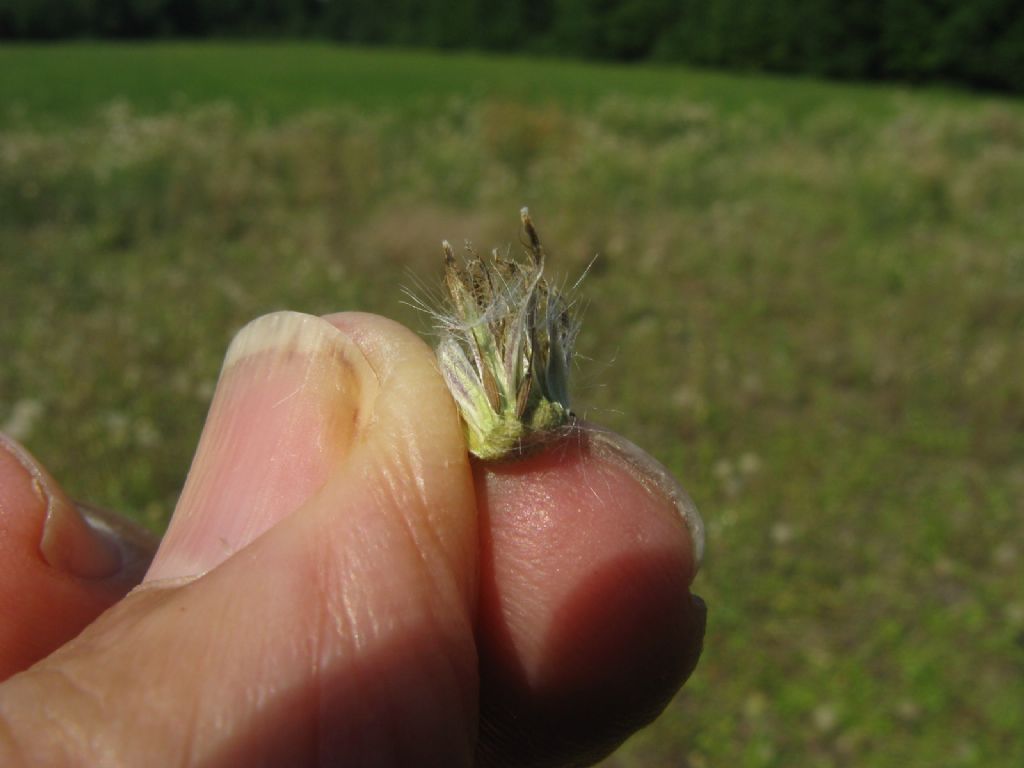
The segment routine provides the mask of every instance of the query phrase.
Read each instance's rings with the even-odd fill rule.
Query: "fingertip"
[[[194,577],[210,570],[263,534],[314,496],[346,460],[373,420],[377,386],[374,374],[358,347],[348,336],[318,317],[296,312],[274,312],[251,321],[237,333],[227,351],[210,410],[184,488],[166,534],[147,577],[149,581]]]
[[[428,531],[453,571],[467,576],[463,581],[468,602],[475,603],[478,543],[472,475],[461,422],[449,392],[439,372],[433,350],[413,331],[390,318],[362,312],[346,312],[325,316],[325,320],[352,338],[375,372],[379,386],[371,439],[360,446],[359,466],[370,467],[380,486],[390,488],[389,493],[417,501],[406,505],[412,514],[409,522],[411,529]]]
[[[96,516],[72,502],[45,469],[22,445],[0,434],[0,616],[0,680],[35,663],[78,634],[88,624],[136,585],[156,545],[128,522],[120,526],[101,524]]]
[[[361,312],[343,312],[325,316],[325,320],[354,341],[375,373],[379,385],[378,410],[375,426],[389,431],[402,440],[406,439],[410,432],[429,436],[430,442],[428,453],[442,458],[445,466],[459,458],[468,470],[467,452],[457,411],[439,371],[433,350],[412,330],[387,317]]]
[[[687,492],[668,469],[647,452],[621,435],[588,422],[580,428],[586,432],[589,449],[595,455],[615,463],[624,469],[656,499],[668,502],[686,527],[690,544],[691,580],[695,577],[703,561],[705,545],[705,530],[703,520],[697,507]]]
[[[599,758],[659,713],[696,666],[704,625],[703,605],[693,600],[689,591],[696,560],[690,528],[680,513],[677,494],[665,494],[663,480],[646,472],[636,456],[623,457],[617,447],[582,432],[542,452],[513,462],[475,465],[482,532],[480,627],[482,711],[486,726],[481,747],[493,764],[530,765],[553,759],[572,760]]]

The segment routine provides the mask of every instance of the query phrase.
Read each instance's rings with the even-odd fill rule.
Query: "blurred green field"
[[[959,94],[533,60],[359,51],[316,46],[181,45],[145,46],[0,47],[0,284],[5,288],[0,338],[0,427],[24,439],[76,496],[132,513],[156,529],[166,523],[187,469],[226,344],[247,318],[283,306],[318,313],[354,307],[426,326],[402,301],[400,286],[437,279],[441,238],[487,246],[517,241],[517,209],[529,203],[560,272],[573,277],[600,254],[583,288],[589,304],[577,390],[582,412],[645,445],[683,479],[709,524],[708,560],[696,587],[711,606],[706,651],[694,679],[660,719],[607,762],[615,766],[981,766],[1024,766],[1024,183],[1024,110],[1019,103]]]
[[[116,98],[127,100],[137,112],[154,113],[184,109],[214,100],[226,100],[246,116],[276,121],[310,108],[346,105],[373,110],[429,111],[440,100],[456,95],[473,100],[498,96],[532,104],[554,100],[563,106],[590,106],[615,91],[632,97],[689,98],[726,111],[745,108],[752,101],[766,101],[784,108],[788,115],[800,114],[840,98],[857,100],[861,111],[880,112],[891,106],[896,89],[847,85],[839,93],[833,85],[810,80],[691,72],[677,67],[638,66],[632,67],[517,57],[485,56],[462,52],[443,55],[432,52],[371,50],[310,43],[288,44],[239,43],[227,45],[184,43],[115,45],[85,42],[59,45],[5,45],[0,48],[0,126],[23,119],[66,123],[91,117],[97,106]],[[932,89],[914,98],[977,101],[961,92]]]

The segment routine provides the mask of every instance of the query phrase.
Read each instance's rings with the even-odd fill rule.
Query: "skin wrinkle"
[[[198,696],[194,699],[196,706],[192,721],[202,727],[193,727],[186,759],[182,761],[182,765],[199,765],[221,749],[235,735],[229,725],[237,720],[250,726],[268,706],[273,704],[278,694],[288,689],[272,670],[267,676],[267,682],[261,684],[259,674],[255,685],[244,688],[237,700],[221,698],[216,691],[209,697]],[[250,649],[249,654],[265,661],[270,666],[273,652],[283,655],[285,668],[292,666],[287,660],[302,650],[306,643],[295,641],[283,647],[270,645],[268,639],[257,633],[253,636],[259,643],[254,654]],[[226,633],[229,637],[232,629],[251,623],[252,617],[243,610],[237,618],[233,616],[230,596],[224,596],[228,601],[221,610],[210,611],[224,627],[223,632],[213,627],[208,637],[214,641]],[[198,674],[200,679],[223,679],[226,668],[230,678],[236,662],[234,657],[221,658],[218,654],[204,654],[201,660],[215,669],[211,674]],[[303,584],[305,590],[310,580],[291,575],[288,580],[291,585]],[[202,711],[202,703],[209,701],[216,705],[216,709]],[[269,634],[274,634],[278,628],[270,627]],[[175,713],[168,713],[172,721]],[[197,744],[204,745],[201,752]],[[218,651],[215,645],[211,650]]]
[[[277,622],[268,627],[265,635],[255,633],[256,647],[248,650],[248,655],[267,667],[266,674],[256,676],[257,684],[246,688],[240,702],[221,701],[215,718],[206,717],[207,724],[214,720],[213,738],[207,738],[207,751],[201,757],[207,760],[226,749],[232,755],[231,747],[238,733],[230,725],[236,721],[242,722],[244,728],[253,729],[264,720],[265,713],[274,710],[282,699],[291,697],[296,690],[301,691],[300,704],[310,716],[299,718],[304,725],[300,738],[295,741],[303,746],[302,755],[312,755],[319,750],[321,679],[318,675],[306,678],[302,669],[320,670],[322,652],[320,630],[327,618],[327,612],[313,607],[326,604],[323,587],[330,579],[322,566],[332,563],[330,559],[319,556],[317,549],[328,545],[329,537],[317,537],[310,541],[311,555],[300,563],[303,567],[286,575],[285,585],[294,595],[291,599],[294,605],[307,605],[316,612],[311,616],[307,610],[298,611],[296,616],[288,615],[289,623],[299,618],[300,622],[280,645],[281,623]],[[213,612],[224,616],[225,624],[239,626],[241,622],[233,622],[228,610]],[[242,611],[241,621],[252,623],[253,616]],[[301,617],[307,617],[319,626],[310,627],[308,622],[301,622]],[[295,689],[293,684],[308,681],[311,685]],[[212,659],[211,663],[223,667],[224,660]],[[277,669],[290,670],[284,677]],[[223,729],[218,723],[226,723],[228,727]],[[323,637],[330,630],[323,629]],[[223,678],[223,668],[218,671]]]
[[[410,477],[408,469],[396,473],[385,470],[380,471],[380,482],[370,485],[382,498],[377,503],[402,511],[397,515],[399,526],[393,530],[404,537],[401,541],[388,540],[389,549],[399,548],[413,553],[412,565],[416,575],[408,581],[418,584],[431,599],[423,602],[419,620],[432,629],[426,633],[427,637],[437,638],[431,657],[441,657],[444,669],[449,672],[447,683],[435,678],[433,686],[425,686],[424,690],[451,691],[460,710],[467,712],[477,699],[465,683],[465,673],[460,673],[458,659],[465,659],[465,648],[452,640],[462,634],[471,638],[472,629],[454,571],[456,567],[437,533],[433,523],[424,512],[428,505],[424,499],[409,493],[409,484],[399,478]],[[452,617],[467,619],[466,626],[451,627]],[[428,663],[433,674],[438,671],[436,663]]]
[[[216,723],[219,713],[215,710],[211,712],[204,711],[205,696],[195,696],[188,699],[188,710],[182,718],[178,711],[164,713],[156,718],[157,722],[173,722],[175,729],[175,741],[180,744],[179,763],[182,767],[195,765],[202,754],[200,746],[203,727],[211,722]],[[178,611],[184,610],[184,604],[188,597],[187,590],[203,588],[203,582],[195,580],[182,586],[170,588],[162,606],[165,611],[174,611],[173,603],[178,602]],[[213,641],[222,636],[230,636],[232,621],[230,603],[212,614],[216,621],[216,627],[212,627],[206,638]],[[217,679],[217,672],[206,674],[204,669],[213,664],[216,669],[225,664],[222,660],[201,649],[201,656],[189,659],[196,667],[196,678],[202,680]],[[163,670],[164,678],[171,678],[163,683],[173,690],[177,673],[173,658],[173,647]],[[144,630],[150,630],[145,624],[148,615],[157,615],[160,606],[149,606],[152,612],[143,614],[139,622]],[[154,701],[159,704],[165,703],[155,690],[154,695],[145,697],[146,704],[152,708]],[[184,732],[179,735],[178,728],[182,728]],[[213,695],[213,701],[217,701],[217,697]],[[162,618],[166,621],[166,613]]]
[[[429,512],[423,495],[416,499],[421,513],[415,517],[423,523],[415,524],[411,513],[403,513],[400,517],[415,551],[420,570],[425,572],[434,588],[432,594],[459,595],[458,580],[455,574],[459,565],[455,560],[457,553],[451,552],[438,530],[438,523]],[[398,507],[411,512],[411,506]],[[436,565],[437,560],[442,562],[441,566]]]
[[[56,762],[46,764],[69,765],[74,764],[74,759],[84,754],[95,755],[98,746],[93,739],[85,737],[81,727],[71,728],[66,720],[54,714],[51,708],[44,703],[41,709],[49,727],[60,733],[63,737],[48,740],[51,745],[56,744],[59,751]],[[64,668],[44,668],[41,673],[55,682],[50,685],[61,691],[60,699],[67,697],[87,699],[84,711],[102,712],[102,701],[97,694],[89,692],[88,687],[80,683]],[[26,764],[39,764],[34,757]],[[110,765],[110,761],[104,760],[101,764]]]
[[[320,631],[315,641],[315,668],[325,673],[317,678],[317,711],[315,732],[316,738],[315,750],[318,765],[323,762],[325,751],[325,741],[330,731],[323,728],[330,715],[328,707],[331,697],[325,687],[328,676],[325,671],[331,669],[336,659],[357,655],[366,644],[353,600],[352,585],[358,583],[352,576],[352,568],[348,563],[344,548],[339,549],[332,547],[328,539],[324,539],[321,545],[327,552],[319,553],[317,557],[319,563],[316,569],[316,587],[320,605],[325,607],[320,613]],[[355,696],[362,698],[361,692],[364,687],[357,669],[351,681],[356,689]]]
[[[329,594],[333,592],[340,596],[340,600],[330,599],[330,603],[340,602],[344,617],[344,627],[336,625],[339,636],[354,639],[352,651],[358,651],[367,647],[371,639],[380,635],[385,629],[384,625],[371,615],[362,618],[355,602],[356,595],[352,590],[325,585],[323,589]],[[393,539],[382,542],[377,534],[366,534],[355,527],[349,527],[348,534],[350,547],[345,550],[356,552],[373,559],[381,548],[393,551],[396,547]],[[376,509],[381,505],[389,505],[409,507],[409,502],[393,489],[392,484],[382,476],[382,482],[372,483],[375,488],[387,487],[385,495],[378,499],[379,490],[373,495],[369,506]],[[359,585],[357,577],[363,567],[356,563],[342,564],[335,578],[335,584],[350,587]],[[390,526],[391,531],[403,531],[409,543],[402,549],[416,548],[407,515],[400,515],[401,527]],[[331,551],[324,559],[337,561],[338,553]],[[368,540],[365,547],[353,544],[359,539]],[[360,602],[372,603],[374,601],[363,598]],[[425,564],[419,563],[421,572]],[[370,636],[365,632],[371,630]]]
[[[349,592],[345,587],[353,582],[347,561],[342,551],[338,551],[330,545],[329,538],[325,538],[320,546],[324,550],[331,550],[314,556],[317,562],[313,582],[319,605],[324,606],[324,610],[320,613],[323,629],[318,640],[319,652],[317,658],[318,667],[325,666],[324,652],[337,643],[326,643],[327,632],[332,630],[336,638],[349,638],[353,652],[358,652],[363,645],[354,612],[350,603]]]
[[[83,754],[87,746],[90,753],[94,752],[95,744],[90,740],[84,739],[80,728],[70,728],[68,723],[54,714],[50,707],[44,704],[42,710],[46,719],[48,726],[63,734],[63,738],[59,738],[55,740],[64,751],[61,762],[66,763],[71,754]],[[86,695],[84,687],[73,681],[72,677],[65,669],[46,669],[43,674],[57,681],[57,689],[61,691],[61,698],[68,696],[76,698],[85,698],[97,704],[95,695]],[[78,746],[69,750],[69,744]],[[97,707],[92,711],[100,711]]]
[[[432,588],[426,593],[433,596],[444,596],[446,605],[449,601],[447,597],[457,590],[450,563],[433,531],[433,527],[429,522],[424,526],[415,524],[412,519],[414,515],[420,518],[427,518],[423,512],[425,505],[423,498],[409,499],[409,495],[400,491],[406,484],[400,479],[395,480],[396,474],[385,471],[380,474],[382,482],[374,486],[381,493],[386,493],[387,498],[380,500],[382,504],[401,511],[396,517],[408,543],[407,547],[414,554],[413,561],[418,576],[417,583],[428,583]],[[427,601],[432,620],[436,620],[436,612],[433,601]],[[439,558],[445,563],[440,569],[429,561]],[[442,573],[448,575],[443,586],[440,577]],[[429,557],[428,548],[434,553],[434,557]],[[429,548],[424,541],[424,537],[430,541]],[[397,473],[397,478],[403,477],[402,473]],[[423,534],[417,533],[424,528]]]
[[[433,595],[454,595],[456,600],[470,597],[472,606],[472,596],[463,596],[458,586],[458,574],[462,568],[461,558],[466,556],[464,552],[454,550],[438,529],[450,523],[449,519],[440,521],[430,512],[432,505],[426,500],[430,494],[423,479],[429,471],[415,441],[410,441],[406,450],[397,453],[401,465],[396,467],[394,458],[379,463],[377,472],[380,482],[371,484],[371,488],[386,489],[386,496],[382,497],[380,503],[401,511],[399,516],[423,569],[430,577],[430,583],[435,587]],[[409,483],[403,478],[416,478],[416,493],[409,493]],[[440,561],[440,565],[430,561]]]
[[[370,722],[394,722],[397,718],[386,714],[392,712],[387,695],[382,696],[379,686],[367,679],[368,672],[361,661],[359,651],[352,653],[339,652],[336,657],[351,660],[345,667],[345,699],[365,703],[367,712],[371,717]],[[402,628],[377,621],[372,613],[367,613],[360,621],[359,612],[355,604],[358,598],[351,590],[335,586],[332,591],[339,595],[340,600],[330,599],[330,603],[340,602],[349,630],[339,630],[341,640],[361,632],[356,628],[368,626],[376,628],[370,635],[386,645],[390,633],[396,631],[400,634]],[[377,747],[376,756],[382,764],[386,764],[384,750],[390,755],[396,755],[395,750],[403,738],[401,733],[383,733],[372,731],[361,734],[366,740]],[[325,722],[333,715],[322,703],[320,713]],[[361,602],[371,606],[375,602],[372,598],[362,597]],[[321,701],[330,700],[331,696],[321,690]],[[336,585],[352,584],[352,581],[334,580]],[[379,717],[373,716],[375,710],[383,710],[384,714]],[[372,647],[373,641],[360,646],[365,649]],[[343,570],[349,571],[354,570],[350,567]],[[396,765],[401,763],[391,761]]]

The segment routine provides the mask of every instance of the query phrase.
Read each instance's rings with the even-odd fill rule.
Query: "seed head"
[[[443,307],[432,311],[440,337],[437,352],[440,369],[461,413],[470,452],[483,459],[496,459],[517,452],[556,433],[574,421],[569,399],[569,377],[579,323],[572,311],[574,303],[544,279],[545,252],[526,207],[520,214],[525,237],[525,263],[495,249],[488,257],[481,257],[467,243],[465,257],[459,260],[447,240],[442,245],[445,266]]]

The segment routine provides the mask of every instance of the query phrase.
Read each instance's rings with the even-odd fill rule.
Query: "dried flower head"
[[[447,241],[442,244],[445,262],[444,287],[446,296],[441,310],[431,310],[440,335],[437,351],[440,370],[458,406],[464,424],[470,452],[483,459],[496,459],[514,453],[570,426],[574,419],[569,400],[569,378],[579,324],[573,313],[574,302],[544,279],[545,252],[526,207],[520,212],[526,240],[526,262],[494,250],[487,259],[478,255],[467,243],[465,259],[458,259]]]

